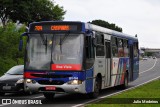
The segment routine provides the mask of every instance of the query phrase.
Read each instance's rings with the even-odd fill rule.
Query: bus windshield
[[[26,64],[25,69],[34,70],[51,70],[51,64],[78,64],[82,65],[83,48],[83,44],[84,40],[83,34],[71,34],[67,33],[69,34],[30,34],[27,46],[27,53]]]

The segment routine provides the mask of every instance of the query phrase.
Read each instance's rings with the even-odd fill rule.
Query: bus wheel
[[[91,98],[97,98],[99,95],[101,84],[101,82],[99,78],[96,78],[94,86],[94,92],[90,93],[88,93],[88,96]]]
[[[44,97],[49,100],[50,100],[54,99],[55,93],[43,93]]]
[[[125,75],[124,82],[121,86],[122,89],[126,89],[128,86],[128,77],[127,72]]]

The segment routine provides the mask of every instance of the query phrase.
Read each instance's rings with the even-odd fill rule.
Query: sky
[[[139,43],[140,47],[151,48],[160,48],[160,0],[54,0],[53,2],[57,4],[59,4],[59,6],[63,6],[64,10],[66,10],[67,11],[64,17],[65,17],[64,21],[78,21],[87,22],[98,19],[104,20],[110,23],[115,23],[115,24],[123,29],[123,33],[128,34],[133,36],[138,35]]]

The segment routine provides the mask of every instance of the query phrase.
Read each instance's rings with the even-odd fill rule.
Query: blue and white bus
[[[30,24],[29,29],[27,33],[22,34],[22,36],[27,36],[27,41],[25,55],[24,73],[25,85],[25,91],[34,91],[43,93],[46,98],[50,99],[54,98],[55,93],[78,93],[87,94],[91,97],[97,97],[101,89],[117,86],[124,88],[128,87],[128,82],[133,81],[138,78],[139,74],[139,62],[138,41],[137,37],[135,37],[115,31],[105,28],[88,23],[79,22],[61,21],[47,21],[43,22],[35,22]],[[19,48],[22,49],[22,39],[21,39]]]

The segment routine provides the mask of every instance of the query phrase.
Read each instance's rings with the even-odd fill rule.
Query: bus
[[[95,25],[88,23],[81,22],[75,21],[44,21],[42,22],[34,22],[29,25],[28,31],[22,34],[19,45],[19,49],[22,50],[23,39],[22,38],[23,36],[27,36],[27,41],[25,49],[24,72],[24,87],[26,91],[30,91],[43,93],[44,97],[47,99],[53,99],[56,93],[79,93],[86,94],[92,98],[96,98],[101,90],[107,88],[117,86],[120,88],[126,88],[128,85],[128,83],[137,79],[139,75],[139,60],[138,41],[138,37],[132,36],[119,32]]]

